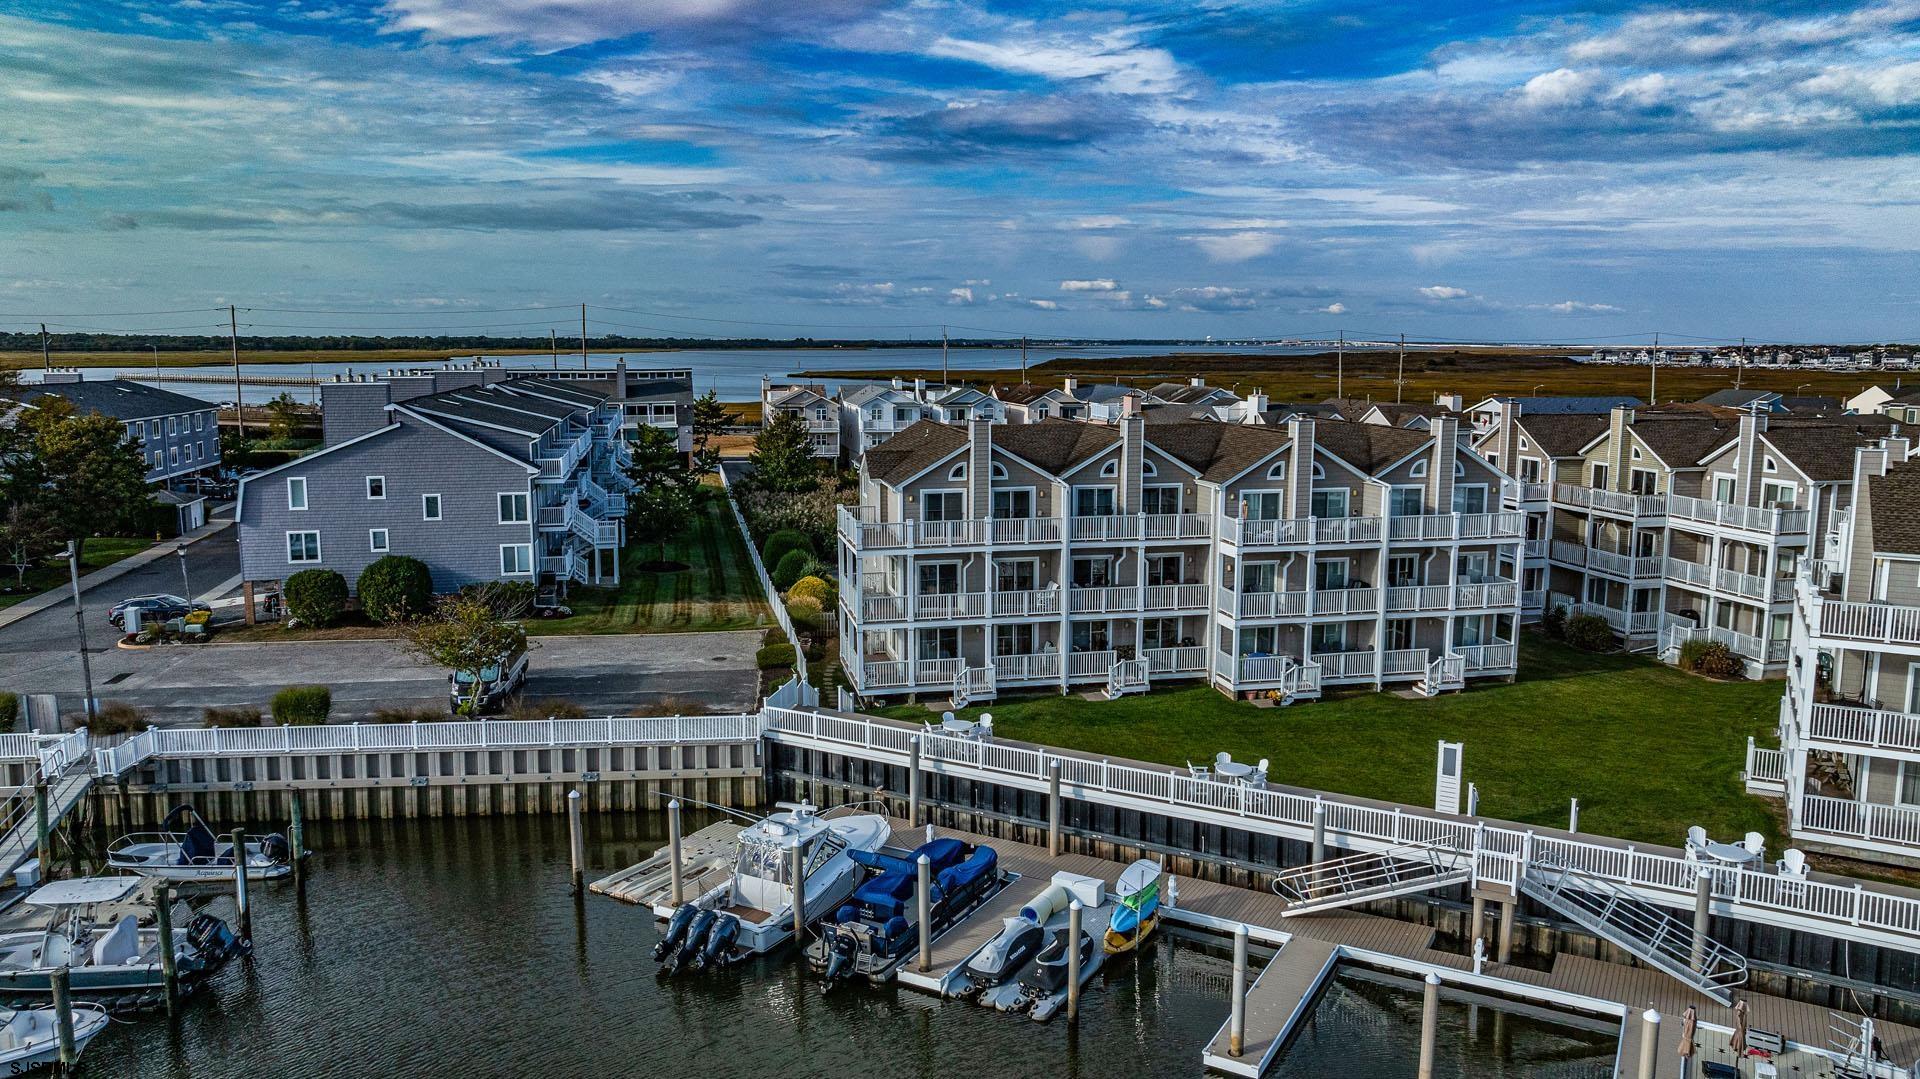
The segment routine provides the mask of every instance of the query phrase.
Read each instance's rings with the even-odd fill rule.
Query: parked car
[[[527,650],[523,644],[480,670],[477,687],[472,672],[458,671],[449,676],[449,701],[451,710],[457,713],[467,710],[465,706],[471,701],[471,714],[484,714],[500,710],[508,697],[517,692],[524,686],[528,664]]]
[[[209,610],[208,605],[195,603],[184,597],[171,594],[154,594],[128,598],[112,606],[108,614],[108,622],[116,627],[124,627],[127,610],[134,608],[140,608],[142,621],[148,623],[163,621],[183,617],[195,611]]]

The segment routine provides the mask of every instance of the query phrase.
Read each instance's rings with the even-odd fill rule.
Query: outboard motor
[[[825,982],[824,991],[829,992],[843,979],[858,954],[858,942],[853,935],[829,927],[826,939],[827,962],[823,977]]]
[[[261,839],[261,851],[271,864],[286,865],[291,864],[294,854],[290,842],[281,833],[273,833]]]
[[[670,917],[663,937],[653,948],[653,958],[659,962],[664,962],[679,949],[694,918],[700,912],[694,904],[688,903],[676,909]]]
[[[708,968],[716,968],[726,965],[729,960],[732,947],[739,934],[740,926],[739,920],[732,914],[720,914],[714,922],[701,952],[693,958],[691,968],[696,973]]]
[[[208,969],[216,967],[232,956],[250,951],[250,944],[241,941],[221,919],[209,914],[202,913],[195,916],[189,924],[187,931],[187,940],[201,963]]]
[[[669,961],[666,966],[668,974],[676,974],[690,963],[699,952],[706,936],[719,916],[712,910],[702,910],[696,916],[686,936],[683,946]]]

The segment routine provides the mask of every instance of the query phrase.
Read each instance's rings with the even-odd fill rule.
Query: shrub
[[[668,696],[655,703],[641,706],[631,713],[638,717],[693,716],[710,714],[710,708],[703,702],[689,698]]]
[[[779,643],[765,646],[757,650],[755,658],[757,667],[762,670],[796,666],[796,651],[790,643]]]
[[[1697,669],[1702,655],[1713,643],[1703,639],[1690,639],[1682,644],[1678,658],[1678,666],[1684,670],[1693,671]]]
[[[834,586],[818,576],[809,575],[799,578],[788,590],[789,600],[812,599],[823,609],[830,605],[834,597]]]
[[[0,729],[7,731],[13,730],[18,718],[19,707],[17,695],[11,692],[0,692]]]
[[[326,686],[289,686],[276,693],[272,699],[271,707],[272,715],[277,723],[292,725],[324,725],[331,711],[331,692]]]
[[[1703,646],[1694,654],[1692,667],[1687,668],[1705,676],[1728,680],[1744,678],[1746,667],[1744,660],[1722,642],[1688,641],[1682,650],[1682,665],[1686,666],[1687,650],[1690,646],[1698,644]]]
[[[786,553],[770,574],[775,588],[783,592],[788,590],[802,577],[808,575],[808,571],[814,560],[809,552],[794,550]]]
[[[813,550],[811,542],[806,533],[793,529],[784,528],[773,532],[766,540],[762,548],[762,557],[767,566],[772,567],[779,564],[786,554],[797,549],[812,554]]]
[[[373,715],[374,722],[383,723],[440,722],[450,719],[450,714],[446,709],[430,706],[388,706],[376,710]]]
[[[419,560],[408,556],[388,554],[371,563],[360,575],[355,585],[362,609],[372,620],[382,623],[404,621],[423,615],[429,610],[433,595],[431,575],[427,566]]]
[[[530,701],[522,695],[510,703],[506,710],[506,718],[514,720],[574,719],[587,718],[587,710],[571,700],[560,698],[544,698]]]
[[[348,598],[348,589],[344,578],[336,571],[324,569],[309,569],[292,574],[283,584],[283,596],[286,609],[291,616],[308,625],[323,627],[336,621],[345,610]]]
[[[1542,630],[1550,639],[1564,639],[1567,619],[1567,611],[1565,607],[1560,605],[1550,605],[1543,614],[1542,623]]]
[[[1567,619],[1564,630],[1564,636],[1567,643],[1573,647],[1587,652],[1601,652],[1613,650],[1616,644],[1613,632],[1604,619],[1597,615],[1581,614]]]
[[[214,706],[203,709],[202,728],[256,728],[262,725],[263,713],[258,707],[248,706],[239,706],[225,707]]]
[[[149,724],[147,714],[141,709],[129,703],[120,701],[105,701],[100,703],[93,719],[87,725],[90,734],[96,736],[132,733],[145,730]]]
[[[823,609],[821,603],[817,600],[805,597],[788,600],[787,609],[790,617],[796,624],[805,623],[810,625],[821,616]]]

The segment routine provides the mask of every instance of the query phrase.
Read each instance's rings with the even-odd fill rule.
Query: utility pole
[[[1653,336],[1653,347],[1650,359],[1650,386],[1649,407],[1657,405],[1657,376],[1659,353],[1659,335],[1657,331]]]
[[[46,324],[41,322],[40,326],[43,342],[43,370],[50,370],[50,340]]]
[[[1023,335],[1021,339],[1021,360],[1022,382],[1024,386],[1028,381],[1027,362],[1027,338]]]
[[[1396,379],[1396,404],[1401,403],[1404,384],[1404,365],[1405,335],[1401,332],[1399,340],[1398,365]]]
[[[1344,331],[1340,331],[1337,355],[1337,374],[1336,397],[1344,398]]]
[[[581,306],[581,348],[582,370],[588,369],[587,351],[587,305],[583,302]]]
[[[1746,343],[1746,338],[1742,336],[1739,354],[1737,360],[1735,386],[1736,390],[1741,387],[1743,379],[1747,348]]]
[[[943,324],[942,331],[942,385],[944,389],[949,383],[948,362],[948,329]]]
[[[558,371],[557,346],[557,331],[552,327],[550,327],[550,348],[552,356],[552,366],[554,370]]]
[[[237,341],[237,308],[233,305],[229,305],[231,352],[234,376],[236,417],[238,434],[242,439],[246,435],[244,407]]]
[[[96,717],[93,686],[86,641],[85,616],[82,608],[78,569],[80,540],[69,540],[66,552],[69,564],[80,659],[82,667],[85,692],[84,707],[89,726]]]

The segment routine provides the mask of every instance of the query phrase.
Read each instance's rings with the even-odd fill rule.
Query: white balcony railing
[[[995,617],[1026,617],[1058,615],[1061,609],[1061,591],[1057,588],[1035,590],[1015,591],[997,591],[992,594],[991,609]]]
[[[990,533],[993,544],[1014,545],[1033,543],[1057,543],[1061,535],[1061,519],[1054,517],[1031,517],[1027,518],[992,518]]]
[[[1491,670],[1509,670],[1515,668],[1517,660],[1516,644],[1509,642],[1497,642],[1477,645],[1456,645],[1453,652],[1463,658],[1465,670],[1470,673]]]
[[[1001,682],[1041,679],[1058,679],[1060,671],[1060,652],[1031,653],[994,656],[992,662],[996,670],[996,677]]]
[[[1397,649],[1384,652],[1382,656],[1382,675],[1387,677],[1423,674],[1429,669],[1429,649]]]
[[[1920,646],[1920,606],[1826,600],[1816,596],[1811,599],[1815,616],[1812,620],[1820,637],[1837,640],[1910,646]]]
[[[1799,820],[1793,831],[1824,833],[1829,835],[1901,847],[1920,848],[1920,809],[1805,794],[1801,798]]]
[[[1373,678],[1375,667],[1375,652],[1362,651],[1315,653],[1312,660],[1321,666],[1323,679]]]
[[[861,621],[873,623],[903,621],[908,618],[908,601],[906,596],[883,593],[861,593]]]
[[[1648,578],[1660,576],[1663,566],[1663,559],[1657,556],[1633,556],[1591,547],[1586,553],[1586,564],[1593,570],[1621,577]]]
[[[1391,612],[1439,611],[1449,610],[1452,599],[1452,590],[1446,585],[1426,585],[1422,586],[1396,586],[1387,588],[1387,609]]]
[[[1302,590],[1285,592],[1246,592],[1239,595],[1238,617],[1245,618],[1301,617],[1306,614],[1308,592]],[[1222,589],[1224,598],[1223,607],[1232,610],[1233,592]]]
[[[1207,585],[1195,583],[1178,584],[1150,585],[1145,588],[1143,610],[1154,613],[1205,608]]]
[[[1340,588],[1313,592],[1313,610],[1315,615],[1345,615],[1374,613],[1378,610],[1379,590],[1374,588]]]
[[[965,661],[958,657],[921,660],[915,666],[915,684],[926,686],[947,686],[956,682],[965,666]]]
[[[1920,714],[1826,703],[1813,703],[1806,719],[1805,734],[1811,740],[1851,747],[1916,752],[1920,752]]]
[[[1553,561],[1572,566],[1585,566],[1588,558],[1588,549],[1585,545],[1571,541],[1555,539],[1551,541],[1550,556]]]
[[[983,592],[963,593],[931,593],[916,595],[914,599],[914,614],[917,619],[934,620],[968,619],[985,617],[987,609],[987,594]]]
[[[1454,603],[1455,607],[1461,609],[1502,608],[1515,606],[1519,600],[1519,587],[1517,581],[1493,579],[1479,582],[1467,582],[1456,585]]]
[[[1681,583],[1705,588],[1711,587],[1713,579],[1713,569],[1707,565],[1668,556],[1664,563],[1664,574],[1667,579]]]
[[[1141,520],[1139,516],[1114,514],[1102,516],[1078,516],[1069,518],[1070,538],[1076,541],[1117,542],[1127,542],[1139,539],[1141,531]]]
[[[1211,535],[1210,519],[1206,516],[1198,514],[1166,514],[1162,515],[1144,515],[1143,520],[1143,535],[1147,541],[1156,541],[1182,539],[1208,539]]]
[[[1112,650],[1095,651],[1070,653],[1068,657],[1068,674],[1070,678],[1105,678],[1116,659],[1116,653]]]
[[[1111,613],[1135,611],[1139,609],[1141,595],[1137,585],[1099,587],[1074,587],[1070,589],[1070,609],[1072,613]]]
[[[1152,674],[1202,673],[1206,668],[1205,648],[1201,645],[1163,648],[1147,648],[1142,651]]]
[[[907,686],[911,684],[909,664],[903,660],[886,660],[882,661],[867,661],[862,664],[862,691],[870,691],[880,689]]]
[[[1669,499],[1668,516],[1686,522],[1772,534],[1806,534],[1810,528],[1811,514],[1808,510],[1783,509],[1740,505],[1674,494]]]

